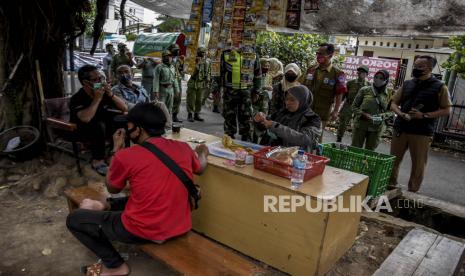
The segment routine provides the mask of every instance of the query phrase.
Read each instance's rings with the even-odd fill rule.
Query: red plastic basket
[[[292,166],[286,163],[266,157],[266,153],[272,150],[275,147],[266,147],[257,152],[253,154],[254,158],[254,168],[260,170],[268,172],[275,175],[290,179],[292,172]],[[306,169],[304,177],[304,182],[318,175],[320,175],[324,172],[325,166],[330,160],[330,159],[323,156],[319,156],[308,153],[305,153],[311,161],[313,165],[311,168]]]

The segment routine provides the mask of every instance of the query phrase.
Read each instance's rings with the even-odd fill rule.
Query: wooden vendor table
[[[224,159],[209,155],[208,166],[203,175],[196,177],[196,183],[202,187],[202,196],[199,209],[192,212],[193,229],[244,254],[292,275],[324,275],[335,263],[354,243],[360,220],[361,212],[309,212],[303,207],[299,207],[296,212],[280,213],[264,212],[264,196],[302,195],[311,197],[312,206],[316,206],[316,198],[336,198],[342,195],[345,208],[350,205],[349,196],[356,195],[361,196],[363,200],[368,184],[368,177],[366,176],[327,166],[323,174],[306,182],[297,190],[290,189],[290,180],[254,169],[252,164],[240,169],[226,164]],[[168,135],[171,139],[186,141],[191,137],[205,139],[207,143],[219,140],[220,138],[183,128],[180,134]]]

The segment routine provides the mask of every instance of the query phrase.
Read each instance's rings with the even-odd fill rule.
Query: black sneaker
[[[218,106],[214,106],[212,112],[215,113],[220,113]]]
[[[200,117],[198,113],[195,113],[194,116],[194,120],[202,122],[204,121],[204,119]]]
[[[177,116],[177,113],[173,113],[172,118],[173,122],[182,123],[182,120],[179,120]]]

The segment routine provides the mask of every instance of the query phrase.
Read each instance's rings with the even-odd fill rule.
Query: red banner
[[[397,78],[399,65],[399,60],[389,59],[384,59],[368,57],[360,56],[347,56],[343,64],[342,68],[346,75],[347,80],[349,80],[357,78],[357,67],[364,65],[369,67],[369,73],[367,79],[372,83],[374,75],[378,70],[384,69],[389,72],[389,79],[394,80]]]

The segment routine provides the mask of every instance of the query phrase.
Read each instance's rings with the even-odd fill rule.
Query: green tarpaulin
[[[144,56],[161,57],[162,51],[167,49],[171,44],[177,43],[181,48],[182,53],[183,47],[180,42],[183,40],[184,35],[181,33],[157,33],[153,34],[149,33],[142,33],[144,34],[139,34],[134,43],[133,52],[135,56]]]

